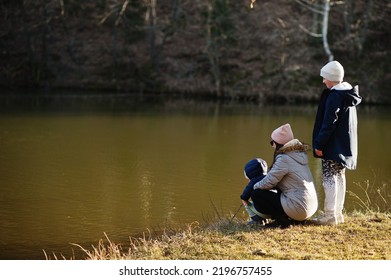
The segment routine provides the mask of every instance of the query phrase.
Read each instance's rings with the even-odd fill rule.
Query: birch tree
[[[331,50],[330,49],[328,41],[328,24],[329,20],[330,4],[330,0],[324,0],[323,8],[323,12],[322,31],[322,38],[324,50],[327,56],[328,56],[328,60],[330,61],[334,60],[334,56]]]
[[[299,0],[295,0],[296,2],[305,7],[314,13],[314,19],[311,31],[301,25],[300,27],[311,36],[316,37],[322,38],[323,48],[327,56],[329,61],[334,60],[334,56],[330,48],[328,40],[328,27],[329,23],[330,5],[330,0],[324,0],[322,5],[317,1]],[[314,21],[318,21],[318,15],[322,15],[321,34],[317,33],[317,28],[318,24]]]

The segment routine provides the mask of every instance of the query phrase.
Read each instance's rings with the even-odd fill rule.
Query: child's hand
[[[248,201],[242,200],[243,205],[246,206],[249,202]]]
[[[315,154],[320,157],[323,157],[323,152],[320,150],[315,149]]]

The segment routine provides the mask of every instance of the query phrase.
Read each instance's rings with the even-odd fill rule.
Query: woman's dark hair
[[[278,143],[274,141],[272,142],[274,142],[276,146],[273,156],[273,160],[271,165],[269,169],[270,170],[274,164],[276,157],[279,153],[279,151],[284,145]]]

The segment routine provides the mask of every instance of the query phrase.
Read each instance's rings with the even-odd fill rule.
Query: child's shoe
[[[285,215],[276,215],[274,221],[270,223],[264,225],[264,228],[278,228],[285,229],[289,228],[293,225],[293,221]]]
[[[247,225],[252,226],[259,225],[263,225],[265,223],[265,219],[262,218],[256,215],[254,215],[254,217],[253,215],[249,221],[248,221]]]
[[[251,220],[250,219],[247,223],[248,226],[253,226],[262,225],[262,222]]]
[[[328,215],[324,213],[320,215],[312,220],[315,224],[322,225],[337,225],[338,223],[338,218],[332,215]],[[343,220],[343,215],[342,218]]]

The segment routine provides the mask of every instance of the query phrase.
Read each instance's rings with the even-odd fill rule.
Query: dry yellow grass
[[[130,238],[129,244],[115,244],[108,239],[103,240],[96,246],[90,248],[81,248],[86,254],[86,259],[128,259],[159,260],[241,260],[245,259],[252,260],[259,259],[292,260],[374,260],[391,259],[391,213],[355,213],[345,216],[345,223],[337,226],[327,226],[305,225],[294,226],[288,229],[269,229],[251,228],[246,225],[244,221],[220,218],[218,222],[211,222],[205,226],[197,223],[189,224],[186,228],[179,230],[170,230],[156,236],[145,236],[137,238]]]

